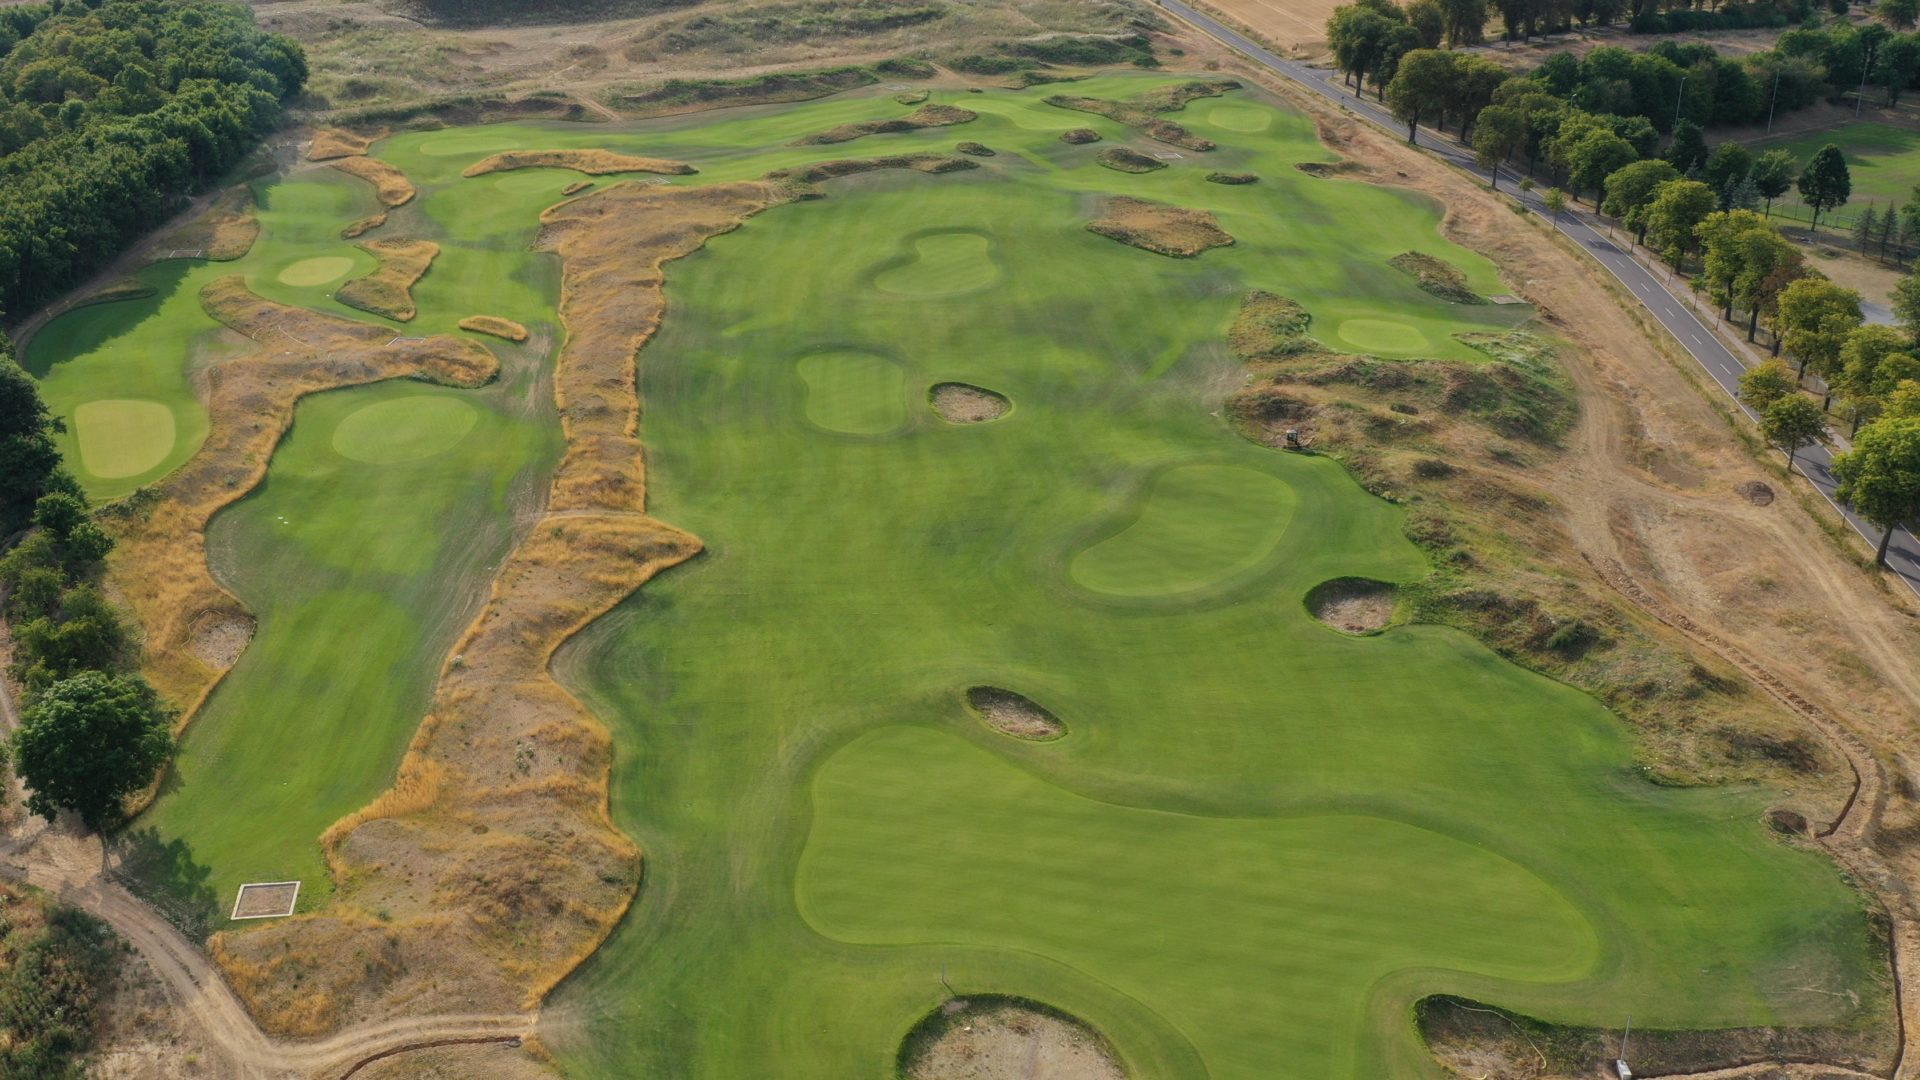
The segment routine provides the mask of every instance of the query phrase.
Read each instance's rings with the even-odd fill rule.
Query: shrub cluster
[[[108,991],[117,959],[115,937],[105,924],[83,912],[15,891],[0,888],[0,1012],[0,1076],[58,1079],[79,1076],[71,1060],[91,1047],[98,1006]]]

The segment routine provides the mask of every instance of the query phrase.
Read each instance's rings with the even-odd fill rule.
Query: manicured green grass
[[[970,173],[879,173],[823,185],[826,198],[773,208],[668,269],[669,317],[639,359],[652,512],[703,537],[707,553],[653,582],[561,655],[560,672],[615,733],[614,815],[648,857],[642,893],[611,941],[549,1003],[543,1036],[573,1076],[884,1077],[902,1035],[954,990],[1027,995],[1084,1017],[1110,1037],[1137,1077],[1367,1078],[1432,1075],[1409,1018],[1420,994],[1456,992],[1570,1023],[1682,1026],[1848,1022],[1885,1001],[1867,920],[1831,863],[1774,842],[1759,822],[1769,791],[1657,789],[1636,776],[1627,731],[1593,700],[1516,668],[1459,633],[1415,625],[1360,639],[1327,632],[1303,611],[1303,594],[1334,576],[1408,582],[1427,572],[1394,507],[1367,495],[1329,458],[1269,451],[1234,436],[1217,412],[1239,376],[1222,339],[1247,289],[1292,296],[1335,346],[1481,362],[1454,334],[1511,327],[1526,310],[1440,302],[1386,261],[1411,248],[1460,266],[1476,292],[1504,292],[1489,262],[1439,237],[1437,205],[1401,192],[1299,173],[1295,162],[1328,160],[1306,119],[1246,92],[1191,104],[1177,119],[1222,145],[1142,177],[1106,171],[1057,132],[1092,125],[1112,144],[1153,147],[1111,121],[1044,106],[1045,89],[944,97],[980,112],[967,134],[1001,151]],[[500,386],[474,394],[392,384],[308,402],[260,492],[217,520],[215,563],[261,616],[261,635],[186,739],[177,779],[143,821],[204,868],[223,903],[240,880],[302,876],[323,900],[316,834],[385,785],[450,641],[506,542],[506,490],[537,487],[556,440],[535,365],[554,339],[554,263],[528,251],[538,213],[574,175],[552,169],[463,180],[460,169],[501,148],[593,147],[691,161],[705,184],[834,157],[947,149],[952,133],[903,132],[830,148],[788,146],[797,135],[906,111],[879,90],[796,107],[751,108],[615,127],[522,124],[402,134],[377,149],[422,187],[389,227],[442,244],[410,333],[448,332],[465,314],[501,314],[536,330]],[[264,189],[268,231],[244,267],[263,293],[335,311],[324,289],[277,280],[306,259],[358,256],[336,229],[371,207],[368,194],[318,170]],[[192,399],[185,358],[153,346],[196,328],[177,305],[186,283],[148,303],[120,338],[153,357],[147,385],[124,355],[47,358],[65,401]],[[1082,227],[1111,193],[1211,211],[1239,243],[1179,261],[1114,243]],[[1060,716],[1064,739],[1027,743],[987,729],[963,701],[980,684],[1017,691]],[[928,386],[949,381],[994,387],[1018,407],[993,425],[944,424],[924,405]],[[1088,79],[1075,92],[1122,97],[1164,77]],[[1207,184],[1214,169],[1259,173],[1260,185]]]
[[[1796,174],[1829,142],[1841,148],[1850,169],[1851,199],[1842,209],[1821,215],[1821,227],[1847,228],[1862,209],[1871,204],[1878,212],[1908,202],[1920,180],[1920,130],[1875,122],[1850,124],[1836,130],[1751,144],[1755,151],[1783,147],[1792,151],[1797,159]],[[1773,214],[1804,222],[1810,219],[1812,211],[1801,202],[1797,190],[1792,189],[1774,203]]]
[[[93,475],[108,479],[120,479],[149,472],[169,455],[176,441],[176,422],[173,412],[164,403],[142,400],[95,400],[80,405],[75,409],[74,426],[81,466]]]

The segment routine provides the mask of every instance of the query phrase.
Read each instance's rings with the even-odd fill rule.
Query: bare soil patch
[[[1004,396],[984,388],[963,383],[948,382],[932,386],[930,393],[930,404],[937,414],[949,422],[963,424],[993,421],[1003,416],[1011,409],[1011,402]]]
[[[1103,116],[1136,129],[1156,140],[1194,151],[1210,151],[1216,147],[1214,142],[1196,135],[1179,124],[1161,118],[1159,114],[1181,109],[1188,101],[1204,97],[1216,97],[1242,85],[1233,80],[1198,80],[1153,90],[1122,100],[1070,95],[1054,95],[1045,99],[1046,103],[1056,107]]]
[[[1155,171],[1167,167],[1167,163],[1126,147],[1111,147],[1098,153],[1095,157],[1097,163],[1107,168],[1126,173],[1141,174]]]
[[[332,162],[330,166],[367,181],[373,185],[379,202],[389,209],[406,204],[415,196],[416,188],[399,169],[379,159],[363,156],[341,158]]]
[[[1193,257],[1210,248],[1232,245],[1234,238],[1220,227],[1211,213],[1180,208],[1129,197],[1113,197],[1107,201],[1103,215],[1086,225],[1088,230],[1129,245],[1171,257]]]
[[[1441,298],[1457,303],[1472,304],[1485,304],[1486,299],[1468,288],[1466,276],[1462,271],[1441,259],[1422,253],[1409,251],[1389,259],[1389,264],[1415,278],[1421,289]]]
[[[1057,1010],[1007,997],[983,996],[952,999],[917,1026],[902,1045],[898,1072],[909,1080],[1126,1080],[1126,1075],[1103,1038],[1087,1025]]]
[[[1076,128],[1063,132],[1060,136],[1061,141],[1073,145],[1083,145],[1101,141],[1102,137],[1099,132],[1089,128]]]
[[[798,139],[793,145],[820,145],[846,142],[870,135],[901,132],[966,123],[975,120],[978,114],[971,110],[942,104],[926,104],[904,117],[866,121],[842,125]]]
[[[252,189],[243,183],[223,192],[211,202],[203,213],[157,238],[148,249],[158,258],[164,258],[171,250],[198,251],[200,257],[215,261],[228,261],[238,259],[247,254],[259,233],[260,227],[254,212]]]
[[[1397,587],[1388,583],[1362,578],[1339,578],[1321,584],[1307,593],[1306,604],[1313,617],[1330,627],[1348,634],[1363,635],[1378,632],[1391,624],[1397,604]]]
[[[335,299],[348,306],[402,322],[411,321],[417,313],[410,289],[424,276],[441,248],[431,241],[393,239],[368,242],[358,245],[379,260],[376,269],[369,275],[346,282],[335,291]]]
[[[1775,500],[1775,493],[1771,487],[1763,481],[1755,480],[1750,480],[1738,484],[1735,488],[1736,492],[1756,506],[1768,506]]]
[[[329,127],[316,130],[309,146],[307,156],[309,160],[319,162],[366,155],[373,143],[386,136],[388,132],[383,128],[372,134],[362,134],[345,129]]]
[[[1066,726],[1048,710],[1020,694],[991,686],[975,686],[966,691],[967,704],[989,726],[1007,735],[1028,740],[1043,741],[1059,738],[1066,734]]]
[[[621,154],[602,149],[560,149],[562,150],[512,151],[495,154],[467,167],[461,174],[466,177],[475,177],[492,173],[529,168],[561,168],[592,175],[601,175],[626,172],[642,172],[671,175],[689,175],[697,171],[693,166],[677,161]]]
[[[525,326],[517,322],[502,317],[481,315],[463,318],[458,325],[463,329],[493,336],[520,343],[528,338],[528,332]]]
[[[243,611],[228,609],[208,609],[194,618],[188,627],[188,650],[210,668],[225,670],[233,665],[249,644],[256,631],[256,619]]]

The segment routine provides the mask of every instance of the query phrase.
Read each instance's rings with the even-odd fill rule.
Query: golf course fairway
[[[1166,149],[1116,121],[1046,104],[1042,88],[932,95],[980,114],[967,124],[796,147],[804,135],[909,111],[879,88],[813,102],[610,125],[524,123],[397,134],[374,147],[421,191],[380,233],[440,243],[406,334],[456,333],[459,318],[496,314],[535,329],[523,346],[483,337],[507,373],[479,392],[391,383],[309,399],[257,492],[214,521],[213,566],[260,618],[256,640],[186,734],[175,776],[132,830],[156,853],[147,891],[219,918],[239,881],[303,879],[302,909],[327,899],[318,834],[388,784],[449,647],[514,533],[517,493],[540,492],[560,443],[546,372],[558,334],[556,262],[531,252],[540,213],[577,174],[545,169],[463,178],[462,169],[501,149],[594,148],[692,163],[699,173],[645,182],[717,184],[829,159],[949,151],[963,138],[996,150],[975,169],[932,175],[898,169],[820,183],[822,198],[777,205],[666,268],[667,317],[637,358],[650,514],[702,539],[705,553],[649,583],[561,650],[554,671],[613,733],[612,819],[645,853],[641,889],[614,935],[545,1002],[541,1038],[570,1077],[892,1077],[901,1037],[954,993],[1030,997],[1088,1022],[1138,1080],[1370,1080],[1441,1075],[1412,1028],[1418,998],[1450,992],[1560,1023],[1672,1028],[1862,1024],[1884,1005],[1884,957],[1859,898],[1822,856],[1776,841],[1761,822],[1771,791],[1657,787],[1641,777],[1627,727],[1590,697],[1512,665],[1461,632],[1420,624],[1349,638],[1311,619],[1302,597],[1332,577],[1411,583],[1429,571],[1396,506],[1368,494],[1332,459],[1256,447],[1218,415],[1241,375],[1224,335],[1250,289],[1295,299],[1332,349],[1482,362],[1457,334],[1508,330],[1532,316],[1523,305],[1451,305],[1388,263],[1409,249],[1447,260],[1483,295],[1506,292],[1490,262],[1439,235],[1440,207],[1406,192],[1307,174],[1294,165],[1331,160],[1308,119],[1246,88],[1165,115],[1220,145],[1135,176],[1096,165],[1102,148]],[[147,268],[158,295],[63,315],[26,354],[54,409],[69,418],[88,403],[157,402],[175,421],[132,426],[145,449],[69,447],[91,493],[118,496],[179,463],[205,434],[193,379],[235,347],[193,303],[202,280],[238,272],[265,297],[375,322],[330,300],[321,274],[370,268],[338,228],[372,210],[370,190],[327,169],[257,183],[264,233],[242,261]],[[1110,194],[1210,212],[1235,243],[1182,260],[1087,231]],[[1065,738],[1026,742],[987,727],[965,700],[980,685],[1018,693],[1060,718]],[[926,401],[942,382],[992,388],[1014,407],[994,423],[944,423]],[[1120,99],[1178,79],[1150,74],[1077,81],[1073,94]],[[1257,173],[1251,185],[1207,183],[1212,170]],[[1081,126],[1105,137],[1087,147],[1057,137]]]

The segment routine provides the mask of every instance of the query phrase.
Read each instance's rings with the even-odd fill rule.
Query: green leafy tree
[[[1663,159],[1654,158],[1638,161],[1623,167],[1608,176],[1604,182],[1604,200],[1601,207],[1602,212],[1621,220],[1627,227],[1634,229],[1636,242],[1643,242],[1646,230],[1645,208],[1652,202],[1656,189],[1662,184],[1680,177],[1679,171]]]
[[[1889,106],[1897,106],[1901,94],[1914,83],[1916,74],[1920,74],[1920,35],[1908,34],[1890,40],[1880,48],[1872,74],[1875,82],[1886,91]]]
[[[1690,120],[1683,120],[1674,126],[1673,136],[1664,156],[1681,172],[1685,174],[1704,167],[1709,157],[1709,152],[1701,128]]]
[[[1765,215],[1770,216],[1771,202],[1789,190],[1794,180],[1797,162],[1793,154],[1786,149],[1774,149],[1763,152],[1756,157],[1750,174],[1759,194],[1765,201]]]
[[[1905,328],[1916,343],[1920,343],[1920,269],[1908,273],[1897,282],[1891,292],[1890,303],[1896,319]]]
[[[1407,124],[1409,144],[1416,142],[1417,127],[1422,118],[1443,115],[1456,85],[1459,70],[1453,53],[1433,49],[1416,49],[1406,54],[1401,60],[1391,83],[1387,85],[1386,98],[1394,116]]]
[[[1775,403],[1797,392],[1797,380],[1787,364],[1777,360],[1768,360],[1744,372],[1740,378],[1738,396],[1742,402],[1759,413],[1763,413]]]
[[[1493,105],[1483,110],[1473,132],[1473,143],[1477,163],[1489,171],[1490,187],[1497,188],[1498,167],[1524,146],[1527,136],[1525,117],[1519,110],[1508,106]]]
[[[1336,64],[1353,87],[1356,97],[1361,96],[1366,76],[1376,69],[1389,46],[1398,21],[1359,4],[1337,7],[1327,23],[1328,42]]]
[[[1880,222],[1878,213],[1870,203],[1857,216],[1852,230],[1855,242],[1861,254],[1865,255],[1877,236]]]
[[[1598,193],[1609,176],[1637,160],[1638,155],[1629,142],[1609,130],[1591,130],[1580,137],[1563,152],[1568,178],[1568,190],[1576,201],[1582,191],[1591,190]]]
[[[1850,451],[1835,457],[1832,471],[1839,483],[1837,493],[1840,499],[1884,531],[1876,553],[1876,563],[1884,566],[1892,530],[1920,517],[1920,417],[1888,416],[1860,430]]]
[[[1920,17],[1920,0],[1881,0],[1876,6],[1876,16],[1889,26],[1902,31],[1911,29]]]
[[[62,809],[76,812],[87,827],[98,830],[118,822],[124,797],[147,786],[171,749],[167,718],[152,688],[138,678],[88,671],[49,685],[24,712],[10,747],[17,772],[29,789],[28,808],[51,821]]]
[[[1439,48],[1444,39],[1446,30],[1446,18],[1444,10],[1438,0],[1413,0],[1405,6],[1407,21],[1419,37],[1421,48]]]
[[[13,360],[5,337],[0,335],[0,537],[12,533],[28,525],[36,503],[54,481],[60,470],[60,454],[52,439],[59,426],[41,400],[36,384]]]
[[[1915,361],[1906,351],[1910,344],[1905,335],[1890,327],[1865,323],[1849,334],[1840,352],[1839,371],[1831,386],[1846,406],[1856,432],[1862,423],[1879,414],[1887,397],[1901,379],[1907,377]],[[1887,363],[1889,358],[1901,358],[1907,363]]]
[[[1763,435],[1769,443],[1785,451],[1788,456],[1788,472],[1792,473],[1799,451],[1807,446],[1828,441],[1823,412],[1810,399],[1796,393],[1774,402],[1763,412],[1760,425]]]
[[[1720,198],[1720,210],[1730,209],[1733,192],[1740,182],[1747,178],[1753,167],[1753,154],[1737,143],[1726,142],[1715,148],[1704,166],[1702,179]]]
[[[1542,195],[1543,207],[1551,213],[1553,220],[1557,223],[1560,217],[1567,207],[1567,198],[1564,192],[1557,188],[1550,188]]]
[[[1488,14],[1486,0],[1440,0],[1444,18],[1447,42],[1454,49],[1478,44],[1483,40]]]
[[[1814,211],[1810,228],[1817,230],[1818,218],[1824,212],[1845,204],[1851,195],[1850,172],[1842,153],[1836,145],[1829,143],[1816,153],[1797,180],[1797,187],[1804,202]]]
[[[128,647],[127,632],[118,613],[93,586],[81,585],[64,591],[56,611],[14,626],[15,649],[14,668],[21,681],[32,690],[88,670],[107,669],[117,666]]]
[[[1786,351],[1799,363],[1798,372],[1802,377],[1810,367],[1818,374],[1830,373],[1837,364],[1840,351],[1848,336],[1862,321],[1859,292],[1839,286],[1823,278],[1809,276],[1793,282],[1780,296],[1776,326]]]
[[[1655,189],[1654,196],[1646,211],[1648,239],[1661,250],[1668,262],[1677,268],[1694,249],[1698,241],[1696,229],[1716,209],[1717,199],[1711,187],[1699,181],[1679,179],[1665,182]]]

